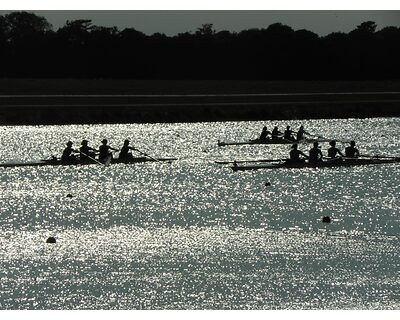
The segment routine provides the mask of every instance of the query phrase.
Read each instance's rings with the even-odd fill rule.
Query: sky
[[[84,19],[91,19],[94,24],[100,26],[116,26],[121,30],[128,27],[132,27],[148,35],[158,32],[168,35],[174,35],[188,31],[196,31],[202,24],[212,23],[217,31],[225,30],[234,31],[239,31],[252,28],[265,28],[274,23],[279,22],[291,26],[294,30],[306,29],[323,36],[332,32],[348,32],[354,29],[361,23],[365,21],[375,21],[378,26],[378,30],[386,26],[395,26],[400,27],[400,11],[393,10],[389,11],[377,10],[372,11],[346,10],[336,11],[296,10],[241,10],[237,11],[205,10],[141,10],[92,10],[88,11],[76,10],[32,10],[35,14],[43,16],[52,24],[55,30],[64,25],[67,20]],[[2,10],[0,15],[10,12]]]

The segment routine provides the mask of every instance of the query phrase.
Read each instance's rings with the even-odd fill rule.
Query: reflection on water
[[[399,168],[397,164],[343,168],[291,170],[275,170],[234,173],[228,167],[215,164],[215,160],[286,157],[290,145],[217,147],[216,140],[241,141],[258,136],[263,125],[283,127],[287,122],[249,122],[72,126],[2,127],[2,151],[0,161],[44,159],[53,154],[60,154],[66,141],[72,140],[77,147],[82,139],[88,139],[95,148],[107,137],[111,146],[120,147],[126,137],[139,149],[157,157],[178,157],[178,161],[171,163],[148,163],[131,165],[0,168],[0,227],[1,269],[0,308],[88,309],[265,309],[288,308],[292,309],[341,308],[398,309],[400,300],[398,268],[400,183]],[[399,119],[393,118],[383,119],[313,120],[288,122],[295,128],[303,124],[307,130],[320,136],[355,140],[363,154],[400,155]],[[58,242],[52,245],[44,243],[49,236],[55,236]],[[333,218],[331,225],[322,223],[321,218],[327,215]],[[311,146],[302,146],[304,152]]]

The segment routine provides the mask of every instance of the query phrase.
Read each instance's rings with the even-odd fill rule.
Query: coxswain
[[[293,136],[292,137],[292,133],[294,133],[294,131],[290,130],[290,126],[287,126],[287,127],[284,133],[284,139],[288,140],[293,141],[295,140]]]
[[[88,146],[88,140],[84,140],[81,142],[81,146],[79,150],[80,152],[80,160],[87,160],[90,158],[88,157],[94,158],[95,156],[95,152],[98,152],[98,150]]]
[[[109,159],[109,156],[112,160],[113,156],[110,150],[117,151],[119,150],[114,148],[113,148],[106,144],[108,143],[107,139],[103,139],[102,141],[102,145],[99,148],[99,161],[103,163],[105,163],[108,157]]]
[[[298,150],[298,144],[296,143],[292,145],[291,149],[292,149],[289,154],[290,154],[290,162],[304,162],[307,157],[308,159],[308,156],[302,152],[303,151]],[[305,158],[300,158],[300,156],[301,155]]]
[[[327,150],[328,152],[328,157],[332,159],[338,158],[338,154],[342,157],[344,157],[343,153],[336,147],[336,142],[337,141],[333,140],[328,143],[332,146]]]
[[[74,156],[73,154],[74,152],[78,152],[72,148],[73,143],[70,141],[68,141],[66,145],[68,146],[64,149],[61,159],[63,161],[69,161],[71,162],[76,160],[75,154]]]
[[[282,132],[280,132],[277,126],[275,126],[271,134],[273,140],[279,139],[280,137],[278,136],[282,135]]]
[[[130,141],[125,139],[124,144],[120,151],[119,155],[119,159],[125,160],[129,160],[134,158],[133,157],[132,153],[129,152],[129,150],[136,150],[136,148],[129,146]]]
[[[301,141],[301,140],[305,139],[304,134],[309,135],[309,133],[304,130],[304,126],[302,125],[301,125],[296,135],[296,139],[297,141]]]
[[[269,131],[268,131],[266,126],[264,126],[259,138],[260,141],[266,141],[268,137],[268,135],[272,135],[273,134]]]
[[[317,141],[316,140],[313,144],[313,149],[312,147],[309,151],[309,163],[317,163],[322,161],[323,156],[322,151],[321,151]]]
[[[360,154],[358,149],[355,146],[355,141],[351,141],[350,144],[350,146],[345,148],[345,157],[352,158],[358,158]]]

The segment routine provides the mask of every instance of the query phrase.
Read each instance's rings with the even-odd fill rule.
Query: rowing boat
[[[60,166],[79,165],[83,165],[98,164],[98,162],[90,159],[86,159],[83,161],[78,160],[74,161],[63,161],[59,159],[53,158],[53,159],[28,162],[16,162],[0,163],[0,167],[15,167],[38,166]],[[177,160],[176,158],[158,158],[140,157],[136,157],[131,159],[111,159],[110,164],[128,164],[148,162],[166,162],[170,161]]]
[[[286,144],[301,143],[328,142],[332,140],[330,139],[317,138],[313,139],[303,139],[298,141],[296,140],[292,140],[281,138],[277,139],[267,139],[265,140],[255,139],[247,141],[237,142],[228,142],[218,141],[218,146],[222,146],[243,145],[261,145],[280,144]]]
[[[225,160],[221,160],[213,161],[218,164],[222,164],[245,163],[250,163],[267,162],[281,162],[286,160],[288,159],[255,159],[253,160],[235,160],[233,161],[229,160],[223,161]]]
[[[316,163],[300,162],[294,162],[286,161],[278,163],[268,163],[249,165],[239,165],[235,164],[231,167],[233,171],[242,171],[264,169],[273,169],[288,168],[292,169],[313,168],[321,168],[344,167],[366,165],[372,165],[385,164],[396,163],[400,162],[400,158],[386,159],[373,159],[357,159],[335,160],[330,160]]]

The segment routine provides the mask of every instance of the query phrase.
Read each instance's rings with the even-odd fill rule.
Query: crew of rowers
[[[298,150],[298,146],[297,143],[293,144],[291,148],[290,155],[290,162],[304,162],[307,158],[309,163],[317,163],[323,161],[324,156],[323,155],[318,142],[314,142],[312,147],[309,151],[309,155],[304,154],[302,151]],[[328,152],[328,160],[332,161],[340,161],[344,158],[358,158],[360,155],[359,150],[355,146],[355,141],[351,141],[349,146],[345,148],[345,155],[336,147],[336,141],[332,139],[329,143],[331,147],[327,150]]]
[[[112,147],[108,145],[108,141],[104,138],[98,150],[93,148],[89,146],[87,140],[83,140],[81,143],[81,147],[77,150],[72,148],[73,143],[70,141],[67,142],[67,146],[64,150],[61,159],[63,161],[67,161],[74,162],[78,160],[83,161],[89,161],[89,159],[94,160],[98,153],[98,161],[104,163],[114,157],[111,151],[119,151],[119,159],[124,160],[129,160],[133,158],[133,154],[129,150],[140,151],[135,148],[129,145],[130,141],[125,139],[123,147],[119,150]],[[79,153],[79,158],[74,154]]]
[[[292,127],[288,126],[287,125],[286,129],[283,133],[279,131],[278,127],[276,125],[272,131],[272,132],[268,131],[266,126],[264,126],[259,138],[259,140],[264,141],[266,141],[270,139],[275,140],[282,139],[295,142],[296,141],[300,141],[304,139],[305,139],[305,135],[310,135],[309,133],[304,130],[304,126],[302,125],[297,132],[294,131],[290,129]]]

